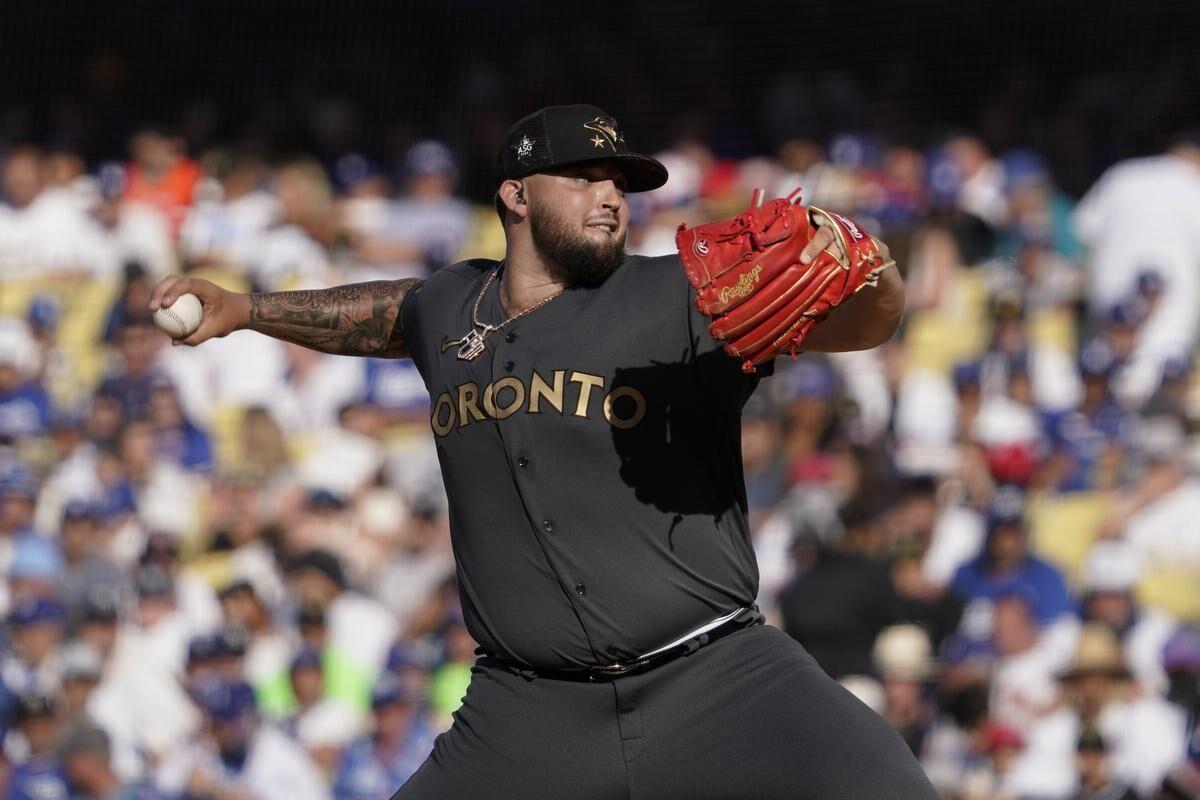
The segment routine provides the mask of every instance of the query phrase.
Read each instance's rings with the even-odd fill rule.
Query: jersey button
[[[549,533],[553,532],[553,526],[552,521],[546,520],[542,522],[542,527],[545,532]]]
[[[516,341],[518,335],[512,332],[510,332],[505,336],[505,341],[510,344]]]
[[[584,596],[586,593],[586,588],[584,584],[580,583],[575,586],[575,590],[580,596]]]
[[[505,370],[509,372],[513,371],[515,365],[513,361],[509,360],[503,365]]]
[[[520,468],[527,468],[529,461],[528,457],[522,456],[518,458],[517,463]]]

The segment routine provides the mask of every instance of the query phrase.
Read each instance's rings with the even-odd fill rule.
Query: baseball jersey
[[[598,288],[573,288],[486,338],[486,350],[472,362],[458,359],[455,341],[472,329],[472,309],[496,261],[466,261],[440,270],[407,296],[402,309],[403,336],[430,394],[430,417],[450,506],[450,523],[461,601],[468,629],[485,652],[538,667],[568,669],[622,660],[656,648],[718,616],[753,603],[759,578],[748,529],[740,452],[740,409],[756,385],[708,334],[676,255],[658,258],[631,256]],[[506,319],[495,279],[479,301],[479,320],[494,325]]]

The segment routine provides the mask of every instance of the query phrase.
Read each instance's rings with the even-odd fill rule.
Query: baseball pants
[[[826,675],[799,644],[776,628],[755,624],[651,670],[594,683],[539,677],[484,656],[476,662],[468,692],[450,730],[438,737],[432,755],[392,800],[491,798],[497,800],[899,800],[937,800],[937,794],[902,740],[882,719]]]

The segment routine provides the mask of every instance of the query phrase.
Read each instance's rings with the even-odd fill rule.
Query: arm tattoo
[[[347,355],[393,358],[408,356],[399,319],[401,306],[406,295],[420,282],[416,278],[393,281],[377,281],[340,286],[327,289],[251,294],[250,328],[270,336],[324,352]]]

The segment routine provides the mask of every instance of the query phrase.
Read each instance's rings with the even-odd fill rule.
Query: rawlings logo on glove
[[[761,265],[756,265],[748,271],[742,274],[735,285],[722,288],[720,295],[720,299],[722,303],[726,303],[731,299],[744,297],[750,294],[753,290],[753,286],[758,280],[762,270]]]
[[[783,352],[795,355],[809,330],[862,287],[876,284],[881,271],[895,262],[883,262],[878,242],[856,223],[841,215],[799,205],[798,188],[792,195],[763,204],[761,190],[756,191],[750,209],[736,217],[691,228],[681,225],[675,239],[688,280],[697,290],[697,309],[714,320],[708,330],[730,355],[743,361],[743,370],[754,373],[756,366]],[[807,265],[800,263],[800,254],[815,235],[819,226],[827,226],[835,233],[834,242]]]

